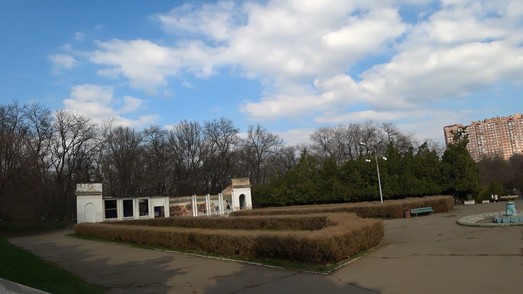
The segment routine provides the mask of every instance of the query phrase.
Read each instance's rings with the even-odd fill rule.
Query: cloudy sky
[[[222,117],[230,118],[242,132],[251,124],[260,124],[270,131],[279,134],[288,144],[306,142],[311,131],[320,127],[369,121],[394,123],[402,132],[414,134],[418,140],[431,139],[443,143],[443,126],[523,112],[523,0],[474,1],[462,0],[289,0],[267,1],[148,1],[104,0],[74,1],[0,0],[0,102],[41,103],[53,109],[65,109],[85,115],[98,122],[113,118],[115,123],[140,129],[155,124],[167,127],[183,120],[202,122]]]

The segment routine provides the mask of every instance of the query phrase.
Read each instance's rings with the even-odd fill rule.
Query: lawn
[[[103,293],[102,289],[94,285],[88,283],[68,272],[49,262],[44,261],[35,255],[11,244],[4,238],[0,237],[0,277],[15,282],[51,293]],[[10,235],[23,233],[34,232],[35,227],[20,226],[10,227],[2,226],[1,231]],[[39,227],[37,231],[42,230]]]

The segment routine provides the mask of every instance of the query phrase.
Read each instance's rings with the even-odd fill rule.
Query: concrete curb
[[[19,294],[17,293],[24,294],[49,294],[49,293],[20,284],[4,279],[0,278],[0,294]]]
[[[504,214],[504,210],[499,212],[492,212],[474,215],[467,216],[459,219],[457,222],[458,224],[466,226],[485,227],[497,227],[518,226],[523,226],[523,223],[478,223],[481,221],[498,216],[500,216]]]

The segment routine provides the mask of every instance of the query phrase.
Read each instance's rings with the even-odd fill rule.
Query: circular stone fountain
[[[523,226],[523,214],[517,212],[515,206],[515,202],[507,202],[505,211],[495,212],[489,212],[481,214],[474,215],[463,217],[456,222],[461,225],[472,226],[485,226],[489,227],[502,226],[510,226],[519,225]]]

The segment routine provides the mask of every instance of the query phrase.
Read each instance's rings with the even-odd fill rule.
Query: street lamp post
[[[383,196],[381,182],[379,167],[377,151],[376,147],[373,147],[374,151],[375,159],[376,163],[377,175],[379,187],[380,199],[382,205],[383,203]],[[366,144],[362,142],[359,143],[361,144],[359,145],[364,146],[367,148],[371,148]],[[386,157],[383,157],[384,160],[386,160]],[[370,162],[370,160],[365,160],[368,162]],[[377,143],[381,143],[381,141]]]

